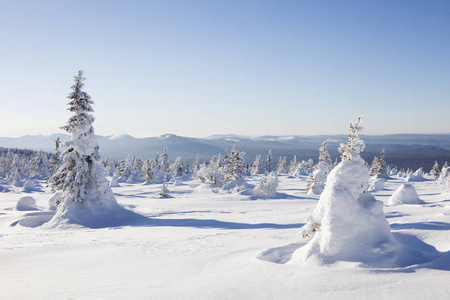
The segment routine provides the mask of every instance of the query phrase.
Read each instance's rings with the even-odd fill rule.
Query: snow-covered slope
[[[46,210],[51,191],[25,193],[36,200],[36,211],[21,211],[13,209],[23,195],[18,190],[8,193],[0,193],[0,266],[1,298],[12,299],[258,299],[446,299],[450,293],[450,194],[442,194],[435,181],[413,182],[419,196],[425,204],[385,206],[384,211],[395,239],[432,257],[432,262],[398,268],[361,268],[350,262],[343,261],[327,266],[286,264],[296,250],[308,242],[300,237],[298,230],[317,204],[318,195],[305,195],[306,177],[279,176],[279,185],[275,199],[260,198],[250,193],[229,194],[202,188],[195,182],[187,181],[180,185],[168,185],[172,198],[159,198],[160,184],[141,185],[124,183],[112,189],[119,203],[134,214],[111,226],[94,229],[76,227],[69,229],[47,229],[38,226],[51,218],[54,212]],[[376,199],[386,204],[389,198],[404,180],[395,178],[387,180],[384,190],[374,193]],[[255,185],[261,176],[246,177],[250,185]]]

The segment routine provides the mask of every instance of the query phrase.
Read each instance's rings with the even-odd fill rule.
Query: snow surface
[[[400,243],[423,253],[428,262],[402,267],[382,267],[364,268],[353,262],[339,261],[328,266],[288,264],[293,253],[309,241],[299,237],[298,230],[317,205],[319,195],[304,195],[308,178],[280,175],[276,199],[261,199],[250,192],[223,193],[216,189],[201,188],[199,183],[185,180],[182,185],[171,186],[171,198],[159,198],[160,184],[124,184],[112,189],[117,200],[126,211],[118,209],[117,216],[108,220],[92,220],[91,228],[78,226],[50,229],[40,225],[50,220],[56,212],[46,208],[53,194],[46,188],[42,192],[20,193],[20,187],[0,195],[0,277],[1,299],[276,299],[447,299],[450,292],[450,193],[442,194],[443,189],[431,180],[413,183],[424,204],[385,206],[384,211],[394,237]],[[373,193],[376,199],[386,204],[389,198],[405,180],[395,177],[386,181],[384,189]],[[25,195],[35,198],[37,211],[14,211],[15,203]],[[255,186],[263,176],[245,177],[249,185]]]

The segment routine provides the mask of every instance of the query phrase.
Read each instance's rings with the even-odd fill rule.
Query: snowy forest
[[[360,156],[366,145],[360,137],[362,117],[350,123],[347,142],[339,145],[340,157],[332,158],[329,153],[329,140],[324,140],[315,157],[306,160],[275,158],[271,148],[251,159],[234,146],[202,162],[199,158],[189,162],[182,157],[170,157],[170,147],[144,157],[131,153],[123,160],[101,157],[94,129],[93,101],[84,88],[85,74],[79,70],[68,98],[71,117],[61,129],[72,136],[68,142],[56,141],[53,153],[11,148],[0,148],[0,246],[3,271],[0,280],[6,286],[13,286],[17,275],[28,287],[22,292],[24,297],[36,294],[41,298],[58,296],[63,298],[113,295],[129,298],[206,298],[211,294],[216,299],[221,292],[227,300],[249,294],[254,298],[304,298],[321,298],[332,292],[332,298],[374,298],[374,289],[386,281],[381,298],[400,297],[444,299],[449,291],[448,285],[450,266],[450,168],[447,162],[436,162],[431,169],[406,169],[387,164],[385,148],[369,163]],[[3,295],[7,298],[20,298],[21,293],[10,287]],[[45,287],[48,279],[57,284],[54,292]],[[402,286],[388,285],[390,281],[403,281]],[[66,286],[72,275],[77,282]],[[151,281],[151,288],[140,281]]]

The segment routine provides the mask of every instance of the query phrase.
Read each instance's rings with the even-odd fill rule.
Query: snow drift
[[[389,205],[404,204],[423,204],[424,202],[419,198],[417,193],[413,185],[411,184],[402,184],[394,193],[389,199],[388,202]]]

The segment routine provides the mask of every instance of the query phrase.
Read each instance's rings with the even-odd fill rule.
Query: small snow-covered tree
[[[360,153],[364,148],[364,143],[357,134],[360,129],[361,117],[357,122],[350,124],[350,132],[347,144],[341,144],[339,150],[342,154],[340,163],[328,175],[327,182],[316,207],[301,230],[301,234],[305,237],[312,237],[308,244],[296,251],[290,263],[303,263],[309,260],[321,261],[325,263],[332,263],[340,260],[357,261],[369,264],[383,265],[392,263],[396,258],[401,259],[404,252],[399,251],[398,245],[391,233],[389,225],[383,214],[383,203],[377,200],[366,190],[369,177],[369,171],[364,160],[360,157]]]
[[[430,171],[430,176],[431,174],[434,178],[438,178],[440,174],[438,162],[436,160],[435,163],[431,170]]]
[[[51,160],[52,166],[52,174],[54,174],[57,170],[59,168],[60,160],[60,150],[59,152],[60,144],[60,137],[58,137],[55,141],[55,153],[52,158]]]
[[[450,193],[450,169],[449,167],[445,167],[445,165],[444,165],[441,170],[440,175],[438,181],[445,189],[446,191]]]
[[[200,165],[199,164],[199,156],[197,153],[195,161],[193,162],[191,168],[192,174],[191,178],[192,176],[193,179],[197,177],[197,173],[199,169]]]
[[[252,164],[251,171],[251,175],[260,174],[264,173],[264,169],[261,162],[261,155],[256,155],[256,157],[254,163]]]
[[[277,166],[277,171],[276,169],[277,174],[287,173],[286,172],[286,157],[281,157],[280,155]]]
[[[329,142],[329,138],[328,140],[324,141],[319,149],[319,159],[317,164],[313,168],[313,172],[311,172],[309,178],[309,182],[306,189],[306,194],[321,194],[325,186],[327,175],[331,171],[332,167],[332,163],[331,158],[327,150],[327,143]]]
[[[242,152],[238,150],[236,150],[235,146],[233,146],[229,154],[228,160],[227,164],[222,167],[226,182],[227,181],[232,181],[240,179],[244,175],[245,171],[245,162],[244,158],[245,152]]]
[[[378,167],[379,163],[378,157],[375,156],[373,161],[372,162],[370,169],[370,174],[372,175],[376,175],[378,171]]]
[[[375,175],[376,175],[379,177],[384,177],[390,174],[387,172],[387,168],[386,163],[384,159],[385,153],[385,149],[383,148],[380,153],[380,158],[376,157],[374,157],[374,159],[371,165],[370,172],[370,174]]]
[[[168,188],[167,189],[166,179],[166,175],[165,173],[162,185],[161,190],[159,193],[160,197],[166,198],[170,196],[170,192]]]
[[[174,162],[170,167],[170,169],[171,173],[175,176],[181,176],[186,173],[186,167],[184,161],[185,160],[181,157],[177,157]]]
[[[360,158],[360,152],[364,151],[365,146],[364,142],[359,138],[358,133],[362,128],[360,125],[363,117],[359,117],[357,123],[350,123],[350,132],[348,135],[348,140],[346,144],[341,143],[339,149],[338,149],[341,154],[342,161],[351,161]]]
[[[60,196],[56,200],[56,205],[58,205],[58,210],[54,218],[70,217],[71,211],[75,210],[79,207],[94,209],[94,207],[103,209],[115,207],[117,204],[116,200],[105,177],[104,171],[102,167],[97,140],[93,126],[94,119],[92,106],[93,102],[88,94],[82,90],[84,83],[83,71],[79,71],[75,77],[75,84],[71,87],[72,91],[69,95],[69,111],[73,113],[66,125],[61,128],[71,135],[71,139],[65,143],[66,149],[62,154],[63,160],[62,164],[58,170],[49,180],[49,184],[56,190],[61,191]]]
[[[265,168],[268,173],[272,172],[274,169],[274,164],[273,160],[272,151],[270,148],[266,158],[266,163]]]
[[[159,158],[160,165],[160,169],[164,174],[168,174],[169,172],[169,157],[167,153],[167,147],[165,147]]]
[[[294,157],[291,161],[288,167],[288,174],[292,175],[296,170],[298,165],[297,158],[295,154]]]

